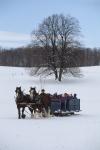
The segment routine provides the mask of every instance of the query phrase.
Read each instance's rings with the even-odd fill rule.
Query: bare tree
[[[76,47],[80,45],[78,41],[76,39],[80,34],[80,30],[79,23],[77,19],[68,15],[69,16],[65,16],[61,14],[59,15],[56,14],[56,15],[49,16],[48,18],[44,19],[44,21],[39,25],[38,29],[32,32],[32,35],[34,44],[41,46],[43,46],[45,50],[45,57],[47,64],[45,64],[46,70],[49,70],[49,74],[53,74],[52,73],[55,75],[55,79],[58,79],[60,82],[63,74],[67,74],[69,72],[73,75],[80,72],[74,71],[78,67],[77,60],[73,54],[74,54],[73,51],[74,51]],[[38,71],[40,68],[39,66]]]

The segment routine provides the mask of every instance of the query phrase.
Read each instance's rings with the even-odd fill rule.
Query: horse
[[[40,98],[44,112],[44,117],[49,117],[50,115],[51,102],[51,98],[50,94],[44,93],[44,92],[40,94]]]
[[[18,118],[20,119],[22,118],[20,117],[25,118],[26,115],[24,114],[25,108],[26,107],[28,107],[28,104],[31,103],[31,100],[29,95],[28,94],[24,95],[21,89],[21,87],[16,87],[16,91],[15,89],[16,95],[16,101],[15,99],[18,111]],[[21,111],[21,107],[22,109],[22,114]]]
[[[32,86],[29,91],[30,93],[30,97],[33,103],[34,102],[36,104],[30,107],[34,108],[32,109],[30,108],[31,113],[32,115],[34,109],[34,115],[37,111],[38,109],[38,111],[41,115],[41,118],[43,116],[44,117],[49,116],[50,110],[50,103],[51,101],[50,94],[48,94],[44,93],[44,92],[43,88],[41,91],[43,92],[40,94],[38,94],[35,89],[36,88],[32,88]]]
[[[35,88],[33,88],[31,87],[29,91],[30,95],[30,100],[31,98],[32,103],[34,103],[34,105],[32,105],[29,107],[30,113],[31,111],[31,116],[33,116],[33,110],[34,112],[34,117],[37,112],[41,114],[41,118],[42,116],[43,110],[43,106],[41,102],[40,95],[36,92]]]

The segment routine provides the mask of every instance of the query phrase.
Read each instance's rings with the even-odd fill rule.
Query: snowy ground
[[[44,78],[44,79],[30,77],[23,68],[0,67],[0,150],[100,150],[100,107],[100,95],[99,97],[100,91],[100,67],[86,67],[81,69],[84,75],[82,78],[77,79],[73,78],[69,78],[63,81],[62,83],[56,82],[51,79]],[[66,92],[71,93],[77,93],[79,98],[81,99],[81,112],[73,116],[65,117],[56,117],[41,119],[29,119],[29,115],[26,120],[17,120],[17,111],[14,98],[15,94],[15,87],[21,85],[23,89],[27,94],[30,86],[36,86],[38,90],[45,88],[47,92],[55,93],[54,92],[62,93]]]

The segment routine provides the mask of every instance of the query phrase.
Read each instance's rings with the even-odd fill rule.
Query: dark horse
[[[16,95],[16,101],[15,99],[18,111],[18,116],[19,120],[22,116],[22,118],[25,118],[25,114],[24,113],[25,107],[28,107],[28,104],[31,103],[31,100],[29,95],[27,93],[25,96],[21,90],[21,87],[16,87],[16,91],[15,89]],[[21,112],[21,107],[22,109],[22,115]]]

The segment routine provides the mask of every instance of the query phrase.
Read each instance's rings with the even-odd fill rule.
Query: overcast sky
[[[44,18],[56,13],[57,14],[63,13],[65,15],[69,14],[73,17],[77,18],[79,21],[81,29],[82,35],[81,41],[85,47],[92,47],[90,48],[96,47],[100,47],[100,20],[100,0],[0,0],[0,46],[5,47],[15,47],[25,45],[29,43],[30,43],[31,39],[30,35],[33,29],[37,28],[38,24],[41,23]]]

